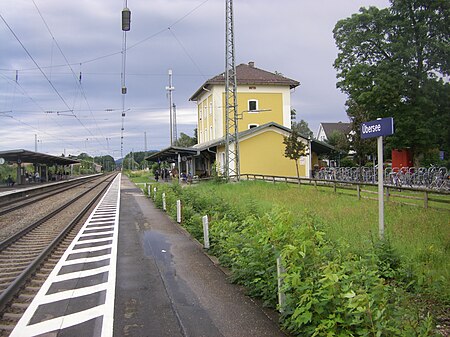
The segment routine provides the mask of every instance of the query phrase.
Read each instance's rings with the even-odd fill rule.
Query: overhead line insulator
[[[122,30],[125,31],[129,31],[131,26],[131,11],[127,8],[125,7],[122,12]]]

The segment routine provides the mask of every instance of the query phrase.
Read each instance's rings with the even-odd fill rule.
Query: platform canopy
[[[149,161],[153,161],[156,162],[161,161],[176,162],[179,154],[181,157],[185,157],[199,155],[200,153],[197,149],[191,148],[179,147],[174,146],[170,147],[155,153],[145,158],[145,160]]]
[[[27,163],[53,165],[64,165],[77,164],[81,162],[67,157],[62,157],[30,151],[22,149],[17,149],[19,150],[0,151],[0,158],[2,158],[6,161],[17,163]]]

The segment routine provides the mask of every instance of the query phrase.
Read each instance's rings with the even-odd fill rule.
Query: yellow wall
[[[284,156],[285,145],[283,143],[283,135],[274,131],[269,130],[245,140],[240,140],[240,170],[241,174],[259,174],[283,176],[296,176],[296,169],[294,161],[285,157]],[[300,176],[306,176],[306,172],[305,165],[299,165],[299,170]]]
[[[315,166],[313,165],[318,165],[319,163],[319,159],[316,153],[312,152],[311,164],[313,168]]]
[[[214,106],[210,105],[214,102],[211,93],[207,98],[197,104],[198,112],[198,122],[197,127],[198,125],[197,133],[198,131],[199,143],[200,141],[200,134],[203,142],[211,140],[215,137],[214,122],[214,116],[213,112]],[[206,135],[204,134],[206,130]],[[213,127],[213,130],[210,128]]]
[[[256,124],[259,126],[270,122],[274,122],[283,125],[283,97],[282,93],[269,93],[245,92],[243,93],[238,93],[238,113],[242,114],[242,119],[239,120],[239,132],[247,130],[249,124]],[[257,113],[253,113],[247,112],[248,108],[248,101],[254,99],[258,101],[258,110],[268,110],[266,111],[261,111]],[[224,113],[226,104],[225,98],[225,94],[223,94],[223,101]],[[225,135],[225,112],[223,118],[224,132]]]

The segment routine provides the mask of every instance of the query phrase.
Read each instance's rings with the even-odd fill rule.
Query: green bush
[[[349,157],[345,157],[340,160],[340,167],[355,167],[357,166],[353,159]]]
[[[267,206],[250,199],[246,200],[229,194],[230,185],[221,185],[221,193],[212,193],[217,185],[213,183],[204,186],[200,194],[196,186],[183,188],[177,185],[159,184],[156,206],[161,207],[161,194],[165,191],[169,216],[176,217],[176,200],[181,198],[183,206],[183,226],[201,242],[203,237],[201,216],[210,215],[210,253],[218,257],[220,262],[232,271],[232,281],[245,286],[249,295],[262,299],[265,305],[275,308],[277,304],[277,283],[276,258],[280,255],[284,270],[282,287],[286,298],[281,317],[281,325],[292,334],[302,336],[433,336],[433,319],[428,315],[424,315],[411,306],[410,295],[398,284],[407,279],[405,269],[389,241],[373,243],[372,248],[363,256],[351,252],[341,243],[331,241],[323,229],[324,225],[318,216],[305,211],[294,218],[291,213],[280,207],[273,206],[266,212]]]

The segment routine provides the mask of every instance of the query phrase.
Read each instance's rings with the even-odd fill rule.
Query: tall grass
[[[336,194],[309,186],[275,185],[263,182],[242,182],[237,184],[204,183],[190,186],[175,184],[159,184],[155,204],[162,207],[161,196],[165,191],[170,216],[175,217],[175,199],[181,199],[183,204],[183,225],[196,239],[202,239],[201,216],[207,214],[211,219],[210,227],[211,253],[217,256],[220,262],[231,270],[233,281],[245,286],[250,295],[261,298],[269,306],[276,306],[276,281],[275,258],[279,255],[285,268],[283,289],[287,295],[281,320],[282,326],[299,336],[321,335],[433,336],[433,317],[446,317],[449,300],[448,212],[393,205],[386,205],[386,241],[378,240],[378,222],[377,201],[358,200],[353,196]]]
[[[339,243],[340,249],[363,256],[368,252],[373,252],[378,240],[378,210],[377,201],[365,199],[359,200],[352,195],[336,194],[330,189],[319,189],[305,185],[300,186],[281,183],[275,184],[265,182],[244,181],[234,184],[201,183],[190,186],[184,194],[202,196],[195,199],[196,204],[192,211],[212,215],[219,210],[230,209],[229,213],[244,215],[252,214],[263,216],[273,210],[282,208],[291,214],[294,222],[303,219],[305,215],[317,218],[329,240]],[[448,304],[450,300],[450,212],[389,203],[385,204],[385,232],[390,254],[400,261],[404,276],[412,281],[412,286],[420,293],[431,294],[433,298]],[[137,182],[149,182],[149,175],[138,174],[132,179]],[[201,233],[201,229],[191,226],[195,231]]]
[[[256,182],[244,181],[238,184],[225,184],[219,185],[211,183],[200,184],[195,186],[196,193],[208,196],[218,203],[225,203],[232,204],[238,209],[250,209],[254,212],[262,215],[275,207],[281,207],[287,210],[296,218],[300,218],[306,214],[312,215],[320,219],[323,226],[323,230],[330,240],[340,242],[350,252],[362,255],[371,250],[378,237],[378,209],[377,202],[372,200],[358,200],[351,196],[335,194],[331,191],[320,191],[311,186],[296,186],[284,184],[272,184],[264,182]],[[386,237],[395,253],[399,258],[407,272],[414,273],[417,277],[417,285],[439,296],[443,296],[446,302],[450,302],[450,213],[446,211],[441,211],[394,204],[385,204],[385,229]]]

